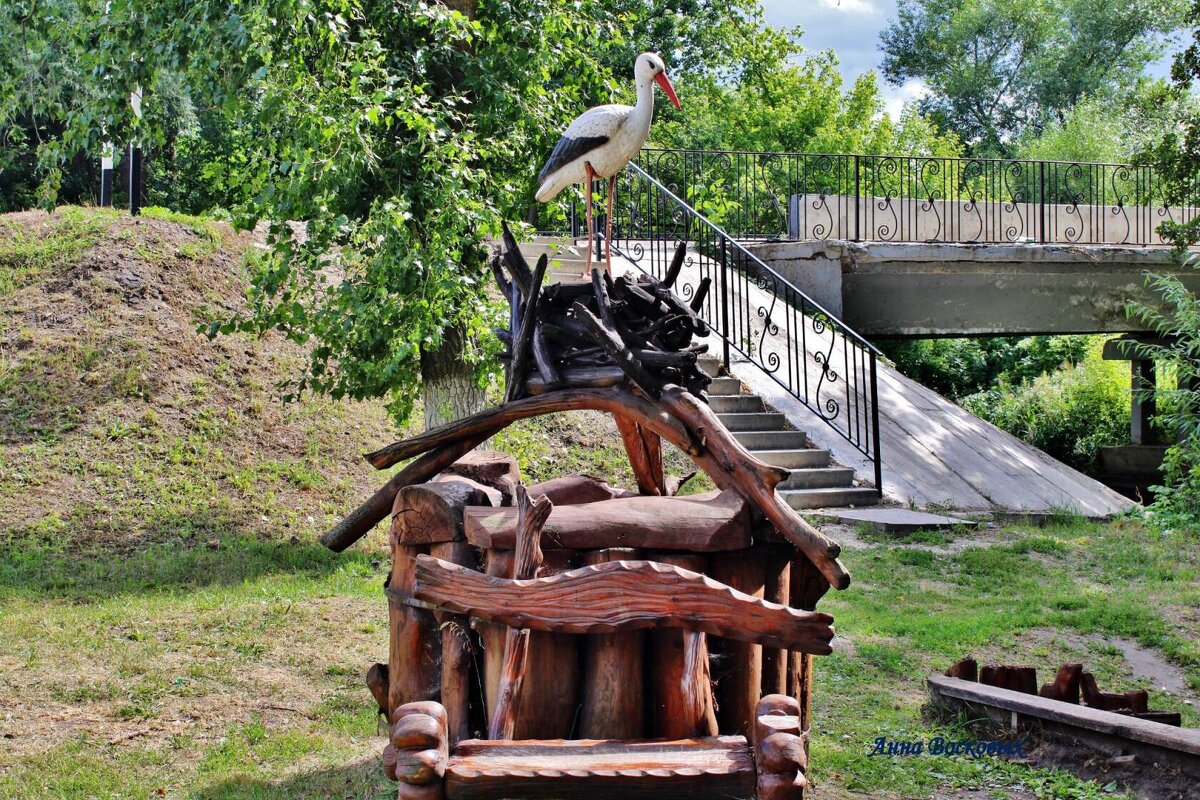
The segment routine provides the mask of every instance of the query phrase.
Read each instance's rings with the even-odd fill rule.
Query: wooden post
[[[447,732],[451,746],[467,738],[472,738],[469,724],[470,684],[472,673],[471,642],[465,618],[449,613],[435,613],[435,618],[439,625],[441,646],[440,701],[447,713]],[[433,545],[429,551],[432,556],[463,566],[475,568],[476,558],[473,549],[464,542],[448,542]]]
[[[646,736],[644,728],[643,665],[643,631],[590,635],[585,638],[585,659],[580,737],[586,739],[640,739]],[[621,560],[639,559],[638,550],[631,548],[611,548],[587,553],[583,562],[588,565]]]
[[[388,712],[390,716],[397,707],[408,703],[436,699],[440,686],[440,643],[432,613],[405,604],[402,598],[411,597],[412,593],[416,556],[426,551],[426,547],[409,546],[392,543],[392,570],[388,586],[391,591],[388,596],[389,612]]]
[[[713,697],[707,635],[701,632],[658,629],[647,633],[650,650],[649,667],[649,691],[651,707],[648,723],[648,735],[670,739],[684,739],[699,736],[715,736],[719,732]],[[656,553],[649,556],[652,560],[703,573],[706,567],[706,559],[702,555],[675,553]]]
[[[793,556],[790,572],[790,585],[789,602],[794,607],[811,611],[831,585],[821,572],[802,552],[796,551]],[[807,751],[812,721],[813,661],[810,653],[790,652],[789,659],[788,693],[798,701],[801,734]]]
[[[523,629],[509,629],[506,636],[503,667],[501,671],[497,702],[492,714],[489,730],[489,739],[512,739],[518,706],[522,699],[522,687],[525,677],[530,631]],[[543,557],[540,545],[541,533],[552,506],[547,498],[530,499],[524,487],[518,486],[516,492],[517,507],[519,514],[516,555],[514,565],[514,579],[535,578]]]
[[[522,700],[514,726],[514,737],[520,739],[565,739],[573,737],[573,727],[578,723],[581,681],[580,650],[585,641],[579,635],[531,631]],[[547,550],[539,575],[553,575],[568,571],[579,565],[575,551]]]
[[[449,758],[449,743],[447,733],[447,718],[445,710],[439,703],[430,701],[406,704],[394,710],[390,742],[384,753],[385,769],[391,769],[389,776],[399,781],[398,800],[441,800],[444,796],[444,776]]]
[[[655,433],[639,425],[635,420],[616,413],[614,417],[640,492],[645,495],[666,495],[661,438]]]
[[[764,599],[783,605],[789,605],[790,589],[790,561],[794,548],[788,544],[772,544],[766,545],[767,559],[764,592]],[[788,651],[777,648],[763,648],[762,684],[761,691],[763,695],[784,694],[788,692]]]
[[[777,694],[764,696],[756,706],[753,734],[757,772],[757,800],[800,800],[806,783],[807,756],[805,743],[801,735],[798,704],[794,698]]]
[[[508,628],[501,624],[477,619],[472,621],[472,625],[479,633],[483,651],[484,673],[484,694],[488,720],[496,707],[500,677],[503,661],[504,646]],[[485,558],[485,571],[487,575],[508,578],[512,577],[514,554],[512,550],[500,550],[488,549]]]
[[[761,696],[762,676],[762,649],[760,645],[724,639],[721,643],[721,649],[726,655],[725,671],[717,679],[717,690],[718,719],[722,733],[751,736],[757,704]],[[764,596],[766,552],[766,543],[759,543],[747,549],[726,554],[711,561],[709,573],[713,578],[743,592],[760,598]]]

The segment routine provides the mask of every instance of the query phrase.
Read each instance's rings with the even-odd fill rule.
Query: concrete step
[[[778,490],[830,488],[849,488],[853,486],[854,470],[850,468],[840,467],[822,467],[818,468],[798,469],[793,470],[789,478],[778,485]]]
[[[735,378],[715,378],[710,384],[707,391],[710,395],[735,395],[741,393],[741,381]]]
[[[719,374],[721,363],[721,358],[711,355],[703,355],[698,360],[698,365],[701,370],[710,376],[715,378]]]
[[[847,487],[843,488],[815,488],[779,491],[780,496],[794,509],[810,509],[817,508],[873,505],[878,503],[878,494],[874,489],[859,487]]]
[[[718,413],[718,417],[728,430],[732,432],[747,431],[783,431],[786,426],[786,418],[783,414],[774,412],[758,412],[756,413]]]
[[[765,411],[765,405],[760,397],[753,395],[709,395],[709,404],[713,411],[719,414],[738,413],[751,413]]]
[[[808,438],[806,432],[800,431],[766,430],[768,431],[748,431],[734,432],[733,437],[749,451],[765,450],[808,449]]]
[[[798,448],[796,449],[770,450],[756,450],[752,454],[760,460],[770,465],[791,469],[810,469],[827,467],[831,462],[831,454],[829,450],[813,448]]]

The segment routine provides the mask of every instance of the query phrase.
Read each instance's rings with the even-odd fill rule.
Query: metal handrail
[[[881,491],[882,479],[877,396],[877,348],[742,245],[738,241],[634,163],[617,178],[613,249],[646,273],[660,277],[677,241],[688,242],[692,247],[686,267],[676,286],[683,298],[695,302],[698,314],[722,341],[724,363],[728,367],[732,348],[873,462],[876,489]],[[700,287],[705,281],[711,286],[706,295]],[[597,223],[598,238],[605,227]]]

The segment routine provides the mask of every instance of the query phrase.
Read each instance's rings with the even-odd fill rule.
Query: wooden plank
[[[771,603],[694,572],[654,562],[620,561],[589,566],[559,575],[529,580],[507,580],[489,576],[423,555],[418,560],[414,596],[446,610],[531,629],[575,634],[602,633],[658,627],[697,630],[729,639],[820,654],[831,653],[832,617],[824,613],[803,611]],[[756,672],[755,695],[761,680]]]
[[[446,794],[450,800],[493,800],[498,797],[600,799],[662,800],[665,796],[718,800],[753,797],[755,784],[754,755],[746,739],[740,735],[673,741],[599,740],[495,742],[467,741],[458,745],[445,770]]]
[[[555,506],[543,531],[542,549],[604,549],[610,547],[629,547],[700,552],[744,549],[751,544],[751,519],[746,502],[734,491],[723,491],[685,497],[629,497],[575,505]],[[471,544],[484,549],[512,549],[515,541],[516,510],[507,508],[467,507],[464,512],[464,533]]]
[[[1062,702],[1041,697],[966,681],[941,675],[932,675],[927,678],[927,683],[934,694],[998,708],[1036,718],[1065,724],[1153,745],[1200,758],[1200,729],[1181,729],[1113,712]]]
[[[639,739],[647,736],[644,726],[643,657],[644,631],[629,631],[618,633],[586,636],[585,648],[582,713],[580,723],[580,735],[587,739]],[[593,551],[584,555],[586,565],[637,558],[637,551],[628,548]]]

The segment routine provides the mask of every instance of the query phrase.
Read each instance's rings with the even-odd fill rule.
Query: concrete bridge
[[[926,338],[931,337],[1144,332],[1144,326],[1125,312],[1130,301],[1153,304],[1157,301],[1146,284],[1147,273],[1177,273],[1193,290],[1200,291],[1200,271],[1180,266],[1168,247],[1158,246],[1033,244],[1029,243],[987,244],[864,242],[821,240],[747,243],[747,248],[787,279],[868,338]]]

